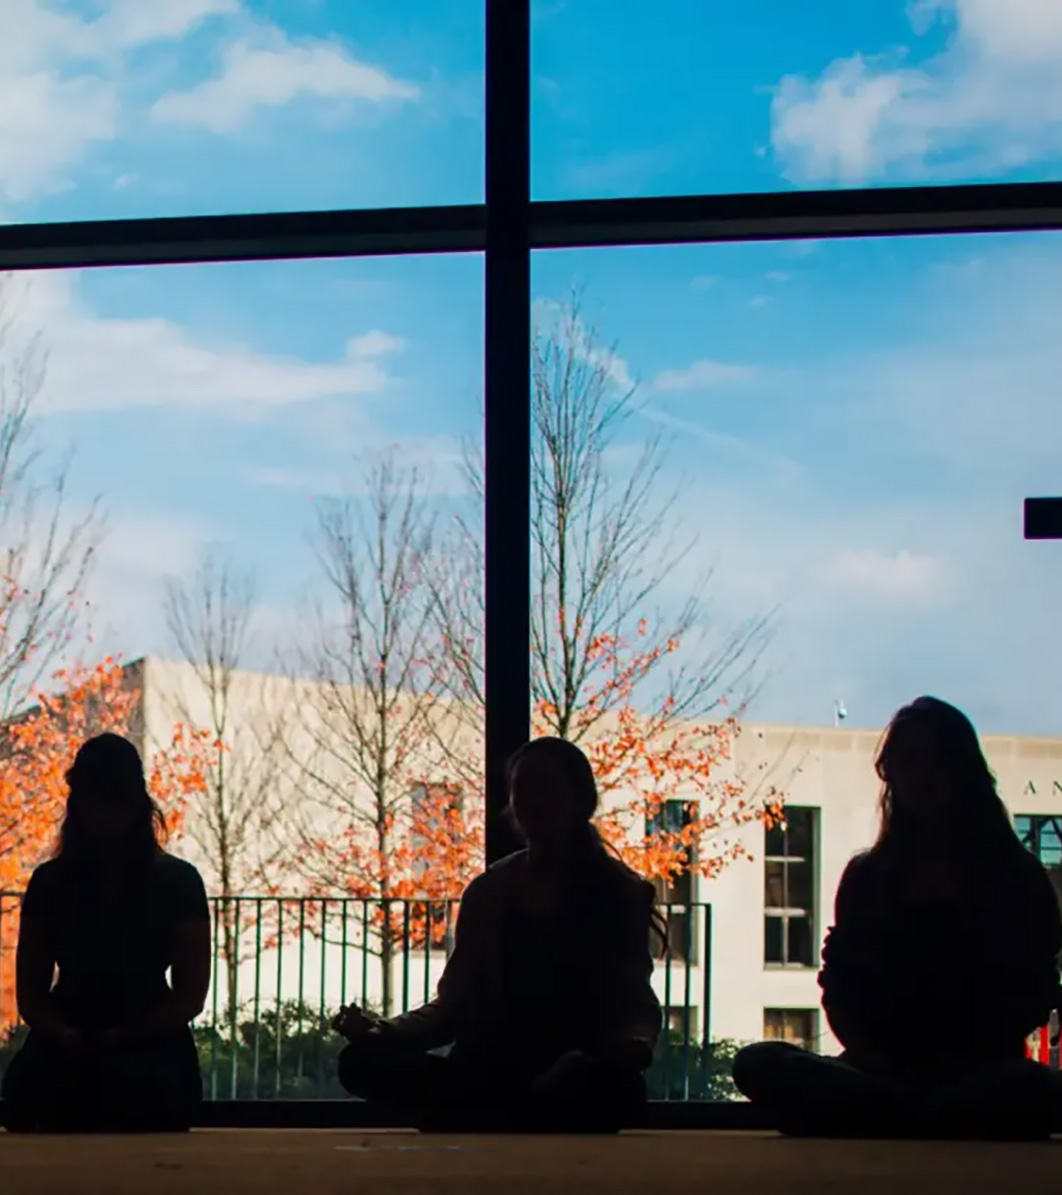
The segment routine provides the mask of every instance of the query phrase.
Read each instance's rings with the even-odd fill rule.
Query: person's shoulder
[[[155,866],[157,874],[169,883],[198,887],[203,885],[202,875],[195,865],[177,856],[165,851],[160,851],[155,858]]]
[[[21,905],[22,913],[31,917],[51,915],[59,905],[63,905],[69,903],[69,892],[64,886],[63,879],[66,871],[57,857],[38,864],[33,870],[22,894]]]
[[[468,886],[468,891],[474,887],[480,890],[495,890],[513,883],[526,866],[528,855],[527,849],[520,849],[492,863],[472,880]]]
[[[31,876],[31,880],[42,880],[47,883],[50,878],[58,876],[61,871],[61,861],[57,858],[49,858],[36,866],[32,871]]]
[[[491,864],[468,881],[461,894],[461,908],[466,910],[470,908],[483,910],[500,898],[504,899],[505,893],[511,891],[526,862],[527,851],[523,850],[515,852]]]
[[[841,880],[858,881],[866,879],[877,873],[880,860],[872,848],[860,851],[850,858],[842,873]]]
[[[619,892],[635,902],[651,901],[655,899],[656,891],[654,884],[642,876],[616,855],[607,850],[603,850],[601,857],[602,874],[607,882],[615,886]]]
[[[843,870],[837,885],[835,903],[837,913],[850,912],[864,905],[868,899],[874,899],[873,894],[881,890],[881,859],[872,847],[851,857]]]
[[[31,886],[36,890],[50,889],[61,882],[64,871],[59,858],[50,858],[40,863],[33,869],[27,886]]]

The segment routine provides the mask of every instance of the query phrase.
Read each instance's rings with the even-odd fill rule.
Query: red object
[[[1045,1026],[1035,1032],[1038,1041],[1037,1060],[1044,1065],[1050,1065],[1050,1053],[1051,1047],[1049,1026]],[[1033,1058],[1033,1048],[1027,1039],[1025,1049],[1026,1057]]]

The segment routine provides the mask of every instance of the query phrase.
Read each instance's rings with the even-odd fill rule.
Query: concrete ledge
[[[382,1117],[364,1103],[356,1100],[213,1100],[205,1102],[197,1127],[235,1129],[313,1129],[404,1128]],[[630,1127],[657,1130],[764,1130],[772,1127],[759,1109],[745,1102],[704,1102],[654,1101],[649,1104],[641,1123]],[[6,1123],[2,1101],[0,1101],[0,1127]]]
[[[243,1101],[214,1100],[203,1104],[202,1127],[222,1128],[402,1128],[382,1118],[361,1101],[323,1100],[287,1100]],[[640,1124],[631,1127],[659,1130],[759,1130],[772,1128],[761,1111],[744,1102],[678,1102],[656,1101],[650,1103]]]

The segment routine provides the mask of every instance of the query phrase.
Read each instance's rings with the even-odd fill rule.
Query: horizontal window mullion
[[[9,225],[0,227],[0,271],[35,269],[181,264],[233,261],[398,255],[482,251],[486,244],[486,209],[484,205],[450,205],[433,207],[274,213]]]

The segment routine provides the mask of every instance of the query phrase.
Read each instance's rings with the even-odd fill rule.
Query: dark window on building
[[[668,1010],[666,1018],[667,1030],[673,1039],[696,1041],[698,1036],[698,1009],[694,1007],[687,1008],[683,1007],[677,1008],[673,1007]]]
[[[657,900],[668,924],[668,940],[666,948],[654,934],[653,943],[658,958],[670,957],[674,961],[695,963],[693,892],[692,857],[682,872],[668,880],[656,879],[655,883]],[[672,799],[664,802],[647,824],[647,834],[666,833],[679,833],[691,821],[692,813],[688,800]]]
[[[813,1008],[802,1009],[764,1009],[763,1034],[765,1040],[782,1041],[811,1050],[817,1050],[819,1034],[819,1011]]]
[[[1014,820],[1016,830],[1025,845],[1046,867],[1051,868],[1062,866],[1062,815],[1017,815]]]
[[[766,966],[815,966],[815,915],[816,835],[817,809],[809,807],[787,807],[784,822],[765,831],[764,866],[764,959]]]
[[[1062,815],[1017,815],[1014,819],[1015,829],[1025,846],[1037,857],[1047,870],[1055,887],[1056,892],[1062,901]]]

